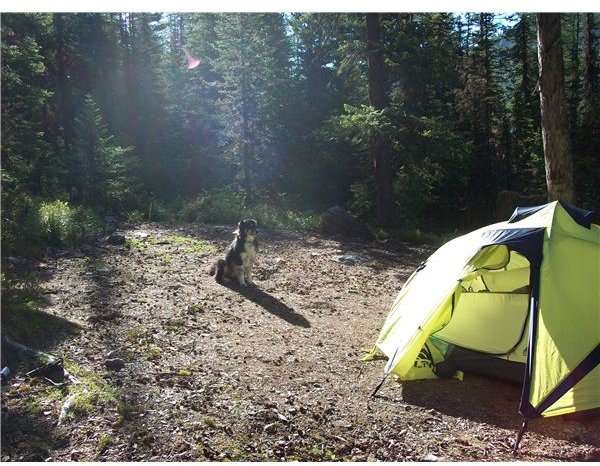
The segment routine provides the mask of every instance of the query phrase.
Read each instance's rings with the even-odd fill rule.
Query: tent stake
[[[370,398],[374,397],[379,390],[382,386],[387,377],[388,374],[386,373],[383,377],[382,379],[371,394]]]
[[[527,428],[528,424],[528,420],[529,419],[525,418],[519,432],[515,441],[515,444],[513,450],[513,454],[517,454],[516,453],[519,447],[520,442]]]

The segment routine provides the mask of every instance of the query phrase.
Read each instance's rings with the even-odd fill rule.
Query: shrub
[[[244,216],[248,216],[247,211],[244,206],[243,194],[241,190],[233,187],[228,187],[199,195],[196,199],[184,204],[178,216],[180,220],[192,222],[219,223],[234,223],[240,220]]]
[[[3,193],[2,206],[2,252],[5,256],[15,254],[36,255],[42,252],[44,248],[43,240],[40,234],[40,226],[38,210],[38,205],[30,196],[21,194]]]
[[[42,202],[38,210],[40,230],[41,235],[47,245],[52,246],[69,245],[74,243],[77,238],[81,235],[82,226],[78,221],[75,209],[70,206],[68,202],[59,200],[48,202]]]
[[[89,235],[99,233],[103,227],[103,222],[100,216],[91,209],[71,206],[68,202],[60,200],[38,202],[28,196],[15,196],[9,199],[8,208],[3,211],[2,226],[2,250],[4,254],[40,255],[49,247],[69,246],[74,244]]]
[[[178,220],[192,222],[234,224],[244,218],[255,218],[261,226],[276,228],[292,228],[310,230],[318,228],[320,221],[319,215],[303,213],[287,208],[283,200],[278,200],[277,205],[265,202],[259,203],[248,208],[244,207],[244,195],[242,190],[230,187],[204,193],[193,200],[183,204],[178,210]]]
[[[138,224],[143,222],[147,219],[144,213],[138,210],[132,210],[134,211],[130,211],[127,215],[128,221],[131,223]]]

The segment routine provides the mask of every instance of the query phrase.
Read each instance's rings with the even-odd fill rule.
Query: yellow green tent
[[[600,226],[592,223],[592,213],[558,201],[541,206],[517,208],[509,220],[482,228],[448,242],[427,259],[410,277],[398,295],[382,328],[371,356],[379,350],[388,357],[384,375],[392,374],[402,380],[451,376],[471,370],[522,381],[523,389],[519,410],[526,420],[542,416],[553,416],[600,407]]]

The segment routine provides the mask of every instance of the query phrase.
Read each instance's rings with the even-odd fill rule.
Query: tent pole
[[[519,447],[520,442],[527,428],[528,424],[528,420],[529,419],[525,418],[515,441],[514,447],[513,450],[513,454],[517,454],[516,453]]]
[[[383,377],[382,379],[371,394],[370,397],[373,398],[382,386],[386,379],[388,375],[388,373],[386,373]]]

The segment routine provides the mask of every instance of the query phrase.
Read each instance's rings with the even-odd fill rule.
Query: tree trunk
[[[241,105],[241,146],[243,170],[243,183],[245,195],[245,206],[248,207],[253,203],[251,176],[251,159],[250,138],[249,119],[247,101],[246,79],[244,73],[242,73],[241,82],[241,96],[242,100]]]
[[[568,110],[565,93],[564,67],[562,51],[560,13],[538,13],[536,17],[538,42],[539,79],[543,144],[546,170],[546,181],[549,201],[562,200],[573,203],[574,199],[573,167],[569,133]]]
[[[584,110],[591,105],[592,102],[598,91],[597,87],[597,82],[598,70],[594,62],[594,58],[596,55],[594,45],[595,39],[593,31],[594,29],[594,13],[587,13],[584,28],[584,68],[583,91],[583,96],[582,101]]]
[[[70,153],[74,137],[73,128],[74,114],[72,89],[70,79],[68,76],[69,72],[67,68],[67,63],[63,14],[56,12],[53,16],[53,22],[56,44],[57,80],[57,86],[61,104],[60,112],[62,117],[63,135],[65,152]]]
[[[376,212],[378,225],[384,227],[391,227],[394,213],[391,165],[386,150],[384,136],[378,132],[373,132],[370,136],[370,144],[369,148],[370,156],[373,166],[377,192]],[[367,13],[366,18],[367,46],[368,54],[368,86],[369,102],[371,106],[378,110],[386,107],[384,87],[383,62],[380,17],[379,13]]]
[[[483,50],[483,67],[485,83],[483,109],[483,123],[485,131],[485,151],[491,158],[492,154],[491,142],[492,136],[492,108],[493,93],[491,53],[491,44],[489,27],[491,20],[488,15],[481,13],[479,18],[480,34],[480,39],[479,44]]]
[[[578,98],[580,94],[580,52],[579,47],[580,25],[580,14],[575,12],[573,36],[570,41],[570,54],[571,68],[570,73],[567,79],[568,84],[566,90],[569,112],[569,124],[572,141],[575,141],[575,131],[577,123],[577,112]]]

